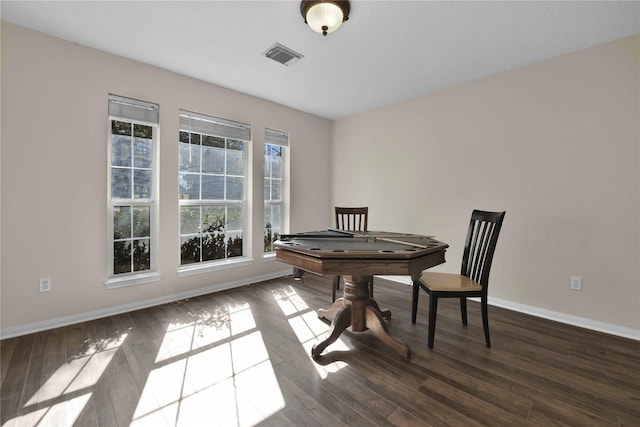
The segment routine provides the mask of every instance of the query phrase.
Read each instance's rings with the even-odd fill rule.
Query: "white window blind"
[[[268,144],[281,146],[288,147],[288,133],[270,129],[266,128],[265,131],[265,143]]]
[[[246,141],[251,140],[251,125],[227,119],[209,116],[182,110],[180,112],[180,129],[187,130],[191,132],[199,133]]]
[[[126,118],[132,120],[158,124],[158,105],[152,103],[130,99],[114,95],[109,95],[109,115],[115,117]]]

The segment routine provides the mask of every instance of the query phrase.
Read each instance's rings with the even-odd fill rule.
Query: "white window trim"
[[[282,180],[281,207],[282,222],[281,227],[281,234],[289,232],[289,208],[290,202],[289,198],[290,190],[290,160],[291,156],[290,149],[290,136],[289,132],[276,130],[269,128],[265,128],[265,139],[264,144],[279,145],[284,148],[284,162],[282,166],[284,173]],[[262,245],[263,261],[275,260],[275,251],[264,252],[264,245]],[[263,195],[263,206],[266,207],[267,203]],[[263,169],[263,182],[265,178],[265,172]],[[263,223],[265,213],[263,210]],[[262,151],[264,158],[264,147]]]
[[[189,123],[190,131],[192,132],[221,137],[228,139],[237,139],[245,142],[244,159],[244,201],[232,201],[209,199],[178,199],[178,266],[177,273],[178,277],[182,277],[250,265],[254,260],[248,256],[234,257],[193,263],[182,265],[180,252],[181,240],[181,226],[180,209],[184,206],[241,206],[243,213],[242,233],[243,237],[242,248],[243,254],[248,254],[251,250],[251,236],[249,225],[252,218],[249,206],[250,186],[252,175],[250,166],[252,162],[252,129],[251,125],[222,118],[193,112],[181,109],[179,116],[180,123],[178,131],[186,131],[183,127],[190,117],[200,124],[194,128]],[[209,131],[226,129],[220,132],[213,131],[214,135]]]
[[[159,281],[162,275],[157,270],[157,260],[159,236],[158,218],[159,214],[158,206],[159,164],[159,126],[158,122],[138,120],[118,115],[109,114],[108,119],[107,163],[108,167],[107,180],[107,219],[108,223],[107,234],[108,278],[104,283],[108,290]],[[152,126],[154,129],[152,142],[153,146],[152,168],[152,199],[127,199],[111,198],[111,186],[112,182],[111,171],[112,158],[111,141],[111,124],[113,120],[148,126]],[[113,266],[114,261],[113,256],[114,247],[113,232],[113,208],[118,205],[128,205],[132,206],[141,205],[150,206],[150,270],[140,272],[123,273],[115,276]],[[129,102],[144,107],[149,110],[151,120],[157,119],[157,104],[109,95],[109,99],[122,100],[125,104]],[[156,105],[155,116],[150,107]]]
[[[271,261],[275,261],[276,259],[276,252],[274,251],[270,251],[272,252],[265,252],[263,255],[263,260],[266,262]]]
[[[231,258],[226,258],[222,260],[215,260],[198,263],[184,265],[177,268],[177,277],[185,277],[200,274],[246,266],[253,264],[253,259],[249,257],[233,257]]]
[[[109,279],[105,282],[105,286],[109,289],[114,289],[148,283],[160,281],[162,274],[155,272],[146,272],[144,273],[132,273],[122,277],[114,277]]]

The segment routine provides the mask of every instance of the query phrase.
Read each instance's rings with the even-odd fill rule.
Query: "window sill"
[[[202,265],[192,265],[182,266],[178,268],[177,273],[178,277],[183,277],[200,274],[227,269],[245,266],[252,264],[254,259],[250,258],[242,257],[237,259],[207,263]]]
[[[152,282],[159,281],[162,275],[157,272],[148,272],[146,273],[142,273],[129,275],[120,277],[116,277],[108,279],[105,283],[106,289],[114,289]]]
[[[276,255],[275,251],[273,252],[265,253],[263,256],[263,260],[266,261],[272,261],[276,260]]]

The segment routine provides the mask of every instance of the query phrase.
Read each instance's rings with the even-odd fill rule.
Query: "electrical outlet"
[[[49,278],[41,278],[39,282],[40,292],[46,292],[51,291],[52,283],[51,279]]]
[[[581,290],[582,288],[582,282],[581,284],[582,278],[579,276],[571,276],[570,284],[570,288],[573,290]]]

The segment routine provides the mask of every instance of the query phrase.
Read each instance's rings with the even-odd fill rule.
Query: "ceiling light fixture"
[[[305,21],[310,27],[314,31],[321,33],[325,36],[339,28],[342,23],[349,19],[350,1],[317,0],[315,1],[302,1],[300,7],[301,13]]]

